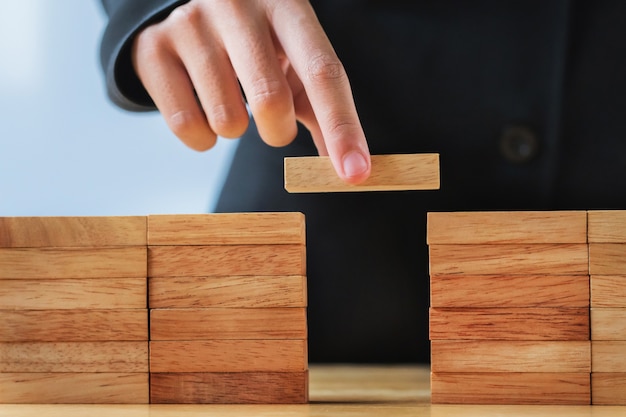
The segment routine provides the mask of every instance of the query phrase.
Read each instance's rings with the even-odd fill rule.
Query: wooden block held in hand
[[[7,373],[0,375],[0,403],[11,404],[147,404],[149,400],[149,388],[148,373]]]
[[[595,372],[591,374],[592,394],[592,405],[626,405],[626,373],[597,373]]]
[[[544,341],[584,341],[589,340],[589,309],[585,308],[430,308],[430,340],[511,340]]]
[[[195,308],[218,307],[243,308],[274,307],[307,307],[307,290],[306,277],[302,276],[227,276],[225,277],[154,277],[149,279],[149,302],[150,308]]]
[[[622,210],[592,210],[588,212],[588,241],[591,243],[626,243],[626,211]]]
[[[514,244],[587,243],[587,216],[585,211],[515,211],[513,212],[431,212],[427,214],[427,241],[428,245],[457,244]]]
[[[626,373],[626,341],[599,341],[595,340],[591,342],[592,344],[592,372],[617,372]]]
[[[136,246],[132,247],[88,248],[67,248],[63,249],[35,248],[16,249],[10,248],[0,248],[0,279],[56,279],[79,278],[125,278],[146,277],[147,271],[147,248],[143,246]]]
[[[156,404],[302,404],[308,402],[308,372],[256,373],[151,373],[150,389],[151,403]]]
[[[618,341],[626,341],[626,308],[591,308],[591,340]]]
[[[591,277],[591,307],[605,307],[626,308],[626,276],[615,276],[593,275]]]
[[[289,192],[294,193],[338,192],[420,190],[435,190],[440,188],[439,159],[439,154],[398,154],[394,155],[371,155],[371,175],[366,181],[357,185],[349,185],[339,178],[331,162],[329,157],[289,157],[284,160],[285,189]]]
[[[293,212],[280,212],[272,213],[265,212],[261,213],[224,213],[181,215],[149,215],[148,220],[148,244],[153,246],[160,245],[242,245],[265,244],[305,244],[305,221],[303,213]]]
[[[450,275],[457,274],[480,275],[589,275],[589,261],[587,244],[529,244],[527,245],[433,245],[429,247],[430,275]]]
[[[202,340],[198,341],[150,341],[150,371],[160,373],[227,372],[293,372],[304,371],[308,368],[306,340]]]
[[[589,278],[585,275],[560,276],[555,275],[467,275],[438,275],[430,277],[431,307],[589,307]]]
[[[105,342],[34,342],[0,343],[0,372],[8,372],[19,373],[23,372],[46,373],[77,373],[130,372],[148,373],[148,342]]]
[[[589,373],[437,373],[433,372],[431,378],[432,404],[522,404],[567,405],[588,405],[591,401],[591,387]]]
[[[146,246],[146,216],[116,216],[102,217],[94,216],[92,217],[0,217],[0,247],[9,248],[62,247],[94,247],[117,246]]]
[[[591,275],[622,275],[626,276],[626,244],[606,243],[593,243],[589,245],[589,270]]]
[[[471,341],[433,340],[431,344],[431,372],[464,373],[526,372],[545,373],[591,373],[591,345],[589,341],[493,341],[487,340]]]
[[[234,308],[208,308],[206,309],[153,309],[150,313],[150,334],[151,340],[196,340],[229,339],[307,339],[307,333],[306,308],[246,308],[242,309]]]

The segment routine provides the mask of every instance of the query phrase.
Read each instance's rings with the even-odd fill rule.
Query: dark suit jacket
[[[437,210],[564,209],[626,208],[626,1],[612,0],[588,2],[559,0],[478,1],[321,0],[312,2],[351,79],[354,95],[372,153],[440,152],[442,189],[434,192],[408,192],[289,195],[282,187],[282,157],[316,153],[304,129],[292,145],[278,150],[263,145],[252,125],[241,142],[217,207],[217,211],[302,211],[307,215],[310,361],[428,361],[428,265],[425,241],[425,212]],[[151,109],[151,102],[133,74],[125,45],[137,28],[164,16],[181,1],[148,0],[103,0],[111,17],[102,45],[102,61],[111,97],[118,105],[133,110]]]

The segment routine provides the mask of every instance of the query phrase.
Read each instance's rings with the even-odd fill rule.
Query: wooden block
[[[17,310],[12,311],[0,310],[0,342],[62,342],[103,341],[148,341],[148,314],[146,309],[138,309],[136,310]]]
[[[534,404],[567,405],[586,405],[591,403],[591,388],[589,373],[437,373],[433,372],[431,378],[431,386],[432,392],[431,399],[433,404]]]
[[[550,275],[439,275],[430,277],[431,307],[589,307],[589,278],[585,275],[572,275],[568,276]]]
[[[93,247],[116,246],[146,246],[146,216],[93,217],[0,217],[0,247],[9,248],[64,247]]]
[[[427,241],[428,245],[457,244],[537,244],[560,243],[587,243],[587,215],[585,211],[517,211],[515,212],[432,212],[427,214]]]
[[[592,405],[626,405],[626,373],[594,373],[591,374],[592,394]]]
[[[580,341],[589,340],[589,309],[583,308],[430,308],[430,340],[516,340],[539,341]]]
[[[7,373],[0,375],[0,403],[11,404],[147,404],[149,400],[149,388],[148,373]]]
[[[626,276],[614,276],[592,275],[591,278],[591,307],[607,307],[626,308]]]
[[[270,275],[306,275],[306,247],[302,245],[233,245],[231,246],[150,246],[148,254],[148,272],[151,277],[211,276]]]
[[[592,372],[617,372],[626,373],[626,341],[595,341],[592,342]]]
[[[67,248],[63,249],[35,248],[16,249],[10,248],[0,249],[0,279],[56,279],[79,278],[123,278],[146,277],[147,273],[147,248],[143,246],[136,246],[132,247],[102,248]]]
[[[56,309],[117,309],[128,308],[132,309],[147,308],[147,278],[112,278],[110,279],[69,279],[47,280],[0,280],[0,308],[8,310],[13,309],[49,310]]]
[[[591,308],[591,340],[617,341],[626,341],[626,308]]]
[[[439,154],[399,154],[397,155],[371,155],[371,175],[367,180],[358,185],[349,185],[339,178],[332,165],[329,157],[289,157],[284,160],[285,189],[289,192],[294,193],[365,191],[433,190],[440,189]]]
[[[460,341],[436,340],[431,342],[431,372],[464,373],[524,372],[539,373],[591,373],[591,346],[589,341],[542,341],[538,342],[530,341]]]
[[[602,243],[589,244],[589,269],[591,275],[622,275],[626,276],[626,244]]]
[[[155,277],[149,279],[149,302],[150,308],[188,308],[225,307],[238,308],[273,307],[307,307],[307,290],[306,277],[302,276],[229,276],[227,277],[181,277],[163,278]]]
[[[302,404],[308,402],[308,371],[301,372],[275,373],[271,372],[265,373],[151,373],[150,392],[151,404]]]
[[[19,373],[70,373],[75,372],[84,373],[119,372],[148,373],[148,341],[142,342],[44,342],[0,343],[0,372]]]
[[[231,213],[180,215],[152,215],[148,217],[148,244],[153,246],[160,245],[241,245],[264,244],[305,244],[305,219],[303,213],[291,212],[282,213]]]
[[[450,275],[457,274],[482,275],[589,275],[588,268],[589,262],[587,244],[529,244],[527,245],[433,245],[429,247],[431,275]]]
[[[202,341],[150,341],[150,371],[160,373],[226,372],[292,372],[305,371],[308,367],[306,340],[206,340]]]
[[[306,308],[260,308],[248,309],[226,308],[208,308],[206,309],[155,309],[150,311],[150,332],[151,340],[187,340],[236,339],[307,339]]]
[[[626,243],[626,211],[622,210],[614,210],[606,211],[599,210],[588,212],[588,241],[591,243]]]

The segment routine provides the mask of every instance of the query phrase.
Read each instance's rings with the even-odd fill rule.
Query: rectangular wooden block
[[[122,372],[145,373],[149,372],[148,359],[148,341],[142,342],[38,342],[0,343],[0,372],[19,373],[29,372],[40,373],[68,373],[77,372],[81,373]]]
[[[626,341],[595,341],[592,342],[592,371],[595,372],[608,372],[606,373],[617,372],[626,373]]]
[[[211,276],[248,275],[306,275],[306,247],[302,245],[234,245],[230,246],[149,246],[148,263],[148,272],[151,277]]]
[[[434,340],[431,344],[431,372],[464,373],[524,372],[539,373],[591,373],[591,345],[589,341],[542,341],[538,342],[530,341],[460,341]]]
[[[62,247],[93,247],[116,246],[146,246],[146,216],[76,217],[54,217],[0,217],[0,247],[7,248]]]
[[[527,245],[433,245],[429,247],[430,265],[430,275],[450,275],[457,274],[482,275],[588,275],[589,261],[587,244],[529,244]]]
[[[554,275],[438,275],[430,277],[431,307],[589,307],[589,278],[585,275],[570,275],[566,276]]]
[[[149,215],[148,220],[148,244],[153,246],[160,245],[242,245],[265,244],[305,244],[305,219],[302,213],[295,212],[273,213],[264,212],[262,213],[226,213],[182,215]]]
[[[135,310],[0,310],[0,342],[40,342],[125,341],[148,341],[148,313],[146,309],[138,309]]]
[[[457,244],[537,244],[560,243],[587,243],[587,215],[585,211],[517,211],[515,212],[432,212],[427,214],[427,241],[428,245]]]
[[[0,403],[9,404],[147,404],[149,400],[149,382],[148,373],[7,373],[0,375]]]
[[[187,340],[236,339],[307,339],[306,308],[251,308],[247,309],[229,308],[208,308],[206,309],[154,309],[150,311],[150,334],[151,340]]]
[[[305,276],[228,276],[226,277],[154,277],[149,279],[149,304],[151,308],[197,308],[216,307],[247,308],[270,307],[307,307],[307,285]]]
[[[583,308],[430,308],[430,340],[516,340],[539,341],[580,341],[589,340],[589,309]]]
[[[626,243],[626,211],[622,210],[611,210],[605,211],[601,210],[593,211],[588,211],[588,241],[591,243]]]
[[[592,405],[626,405],[626,373],[594,373],[591,374],[592,394]]]
[[[308,368],[306,340],[206,340],[202,341],[150,341],[150,371],[160,373],[227,372],[295,372],[304,371]]]
[[[308,403],[308,371],[301,372],[273,373],[275,372],[259,373],[156,373],[151,374],[150,391],[151,403],[156,404],[300,404]]]
[[[55,309],[119,309],[128,308],[132,309],[147,308],[147,278],[112,278],[110,279],[78,279],[34,280],[25,279],[15,280],[0,280],[0,309],[10,310],[15,309],[48,310]]]
[[[626,308],[591,308],[591,340],[617,341],[626,341]]]
[[[529,404],[562,405],[588,405],[591,401],[591,386],[589,373],[437,373],[433,372],[431,378],[432,404]]]
[[[314,192],[380,191],[407,190],[435,190],[440,188],[439,159],[439,154],[399,154],[395,155],[371,155],[371,175],[367,180],[358,185],[349,185],[339,178],[332,165],[329,157],[289,157],[284,159],[284,167],[285,189],[291,193]]]
[[[591,307],[607,307],[626,308],[626,276],[614,276],[592,275],[591,278]]]
[[[84,248],[26,248],[22,249],[6,248],[0,248],[0,279],[56,279],[79,278],[123,278],[146,277],[147,273],[147,248],[143,246],[132,246],[134,247]]]
[[[622,275],[626,276],[626,244],[606,243],[593,243],[589,245],[589,269],[591,275]]]

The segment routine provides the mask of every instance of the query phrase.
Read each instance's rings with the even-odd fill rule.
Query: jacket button
[[[539,141],[534,131],[529,127],[521,125],[512,125],[504,128],[500,140],[500,153],[509,161],[515,163],[525,163],[530,161],[537,155],[539,148]]]

